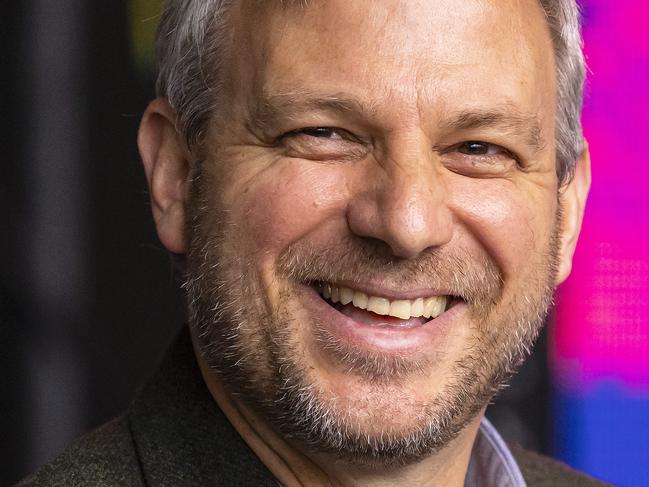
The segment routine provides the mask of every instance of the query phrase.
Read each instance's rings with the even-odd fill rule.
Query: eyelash
[[[326,136],[326,135],[330,135],[338,133],[340,129],[336,129],[331,127],[305,127],[307,128],[298,129],[297,133],[300,134],[307,135],[312,137],[321,138],[330,138]],[[322,133],[326,133],[325,137],[320,137],[325,134]]]
[[[478,145],[485,146],[487,150],[491,149],[495,149],[497,153],[505,155],[509,157],[515,158],[514,153],[508,149],[500,145],[479,140],[467,140],[455,145],[450,148],[459,151],[463,146],[467,147],[471,145]],[[464,155],[468,155],[483,156],[488,157],[493,156],[498,154],[469,154],[468,153]]]
[[[346,130],[337,127],[319,126],[315,126],[311,127],[303,127],[288,132],[281,135],[278,140],[280,141],[290,137],[303,135],[314,138],[328,139],[332,139],[331,135],[338,135],[336,139],[351,141],[359,141],[359,139]],[[324,132],[329,132],[329,136],[319,136],[314,133],[319,131]]]

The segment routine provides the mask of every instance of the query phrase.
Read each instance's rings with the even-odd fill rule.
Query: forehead
[[[369,102],[387,99],[416,111],[435,109],[440,111],[490,102],[502,106],[520,106],[523,112],[537,112],[542,109],[554,109],[554,67],[552,44],[543,12],[537,0],[363,0],[311,0],[275,2],[243,1],[234,12],[235,38],[232,71],[236,88],[248,87],[256,92],[287,93],[320,89],[325,93],[344,92]]]

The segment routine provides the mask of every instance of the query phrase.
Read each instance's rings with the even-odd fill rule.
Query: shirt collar
[[[526,483],[516,461],[502,438],[491,423],[483,417],[473,448],[465,482],[465,487],[526,487]]]

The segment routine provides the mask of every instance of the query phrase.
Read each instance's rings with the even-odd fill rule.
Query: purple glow
[[[555,324],[551,336],[551,362],[554,386],[554,453],[564,461],[597,477],[621,486],[646,485],[646,467],[649,463],[649,246],[649,163],[646,147],[649,123],[649,3],[644,0],[589,0],[583,2],[585,51],[590,70],[583,115],[584,130],[591,148],[593,180],[582,233],[575,257],[572,275],[559,291]]]
[[[585,48],[590,71],[583,117],[585,134],[590,143],[592,157],[593,183],[571,277],[559,290],[552,350],[555,379],[564,387],[575,390],[588,390],[602,380],[611,379],[638,390],[649,389],[649,216],[649,160],[646,142],[649,137],[649,37],[648,32],[649,4],[643,0],[591,0],[583,3],[585,16],[584,32]]]

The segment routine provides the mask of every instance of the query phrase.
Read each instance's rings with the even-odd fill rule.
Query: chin
[[[441,355],[436,348],[439,344],[433,340],[430,350],[417,350],[411,358],[402,350],[384,350],[364,342],[347,344],[347,359],[341,361],[341,355],[331,351],[338,344],[323,339],[315,331],[324,324],[313,317],[308,306],[302,307],[302,298],[288,299],[276,308],[284,315],[293,317],[278,322],[271,318],[271,360],[276,374],[259,373],[259,361],[255,365],[256,374],[248,373],[246,382],[238,382],[238,391],[247,404],[260,413],[285,438],[309,452],[330,455],[343,462],[358,465],[391,467],[411,464],[442,450],[459,435],[469,423],[475,419],[494,393],[493,378],[477,377],[471,369],[480,369],[467,363],[468,357],[453,357],[449,349]],[[453,349],[461,349],[463,335],[452,334],[443,343]]]
[[[493,393],[490,388],[481,392],[467,389],[469,378],[457,376],[439,391],[418,387],[418,382],[403,379],[373,383],[352,373],[346,375],[342,373],[331,374],[306,366],[299,361],[286,359],[282,363],[282,373],[275,386],[274,400],[260,401],[258,396],[248,398],[286,439],[304,447],[305,451],[330,455],[350,464],[387,467],[405,465],[416,462],[441,450],[454,440],[480,412]],[[471,404],[466,403],[467,396],[471,398]]]

